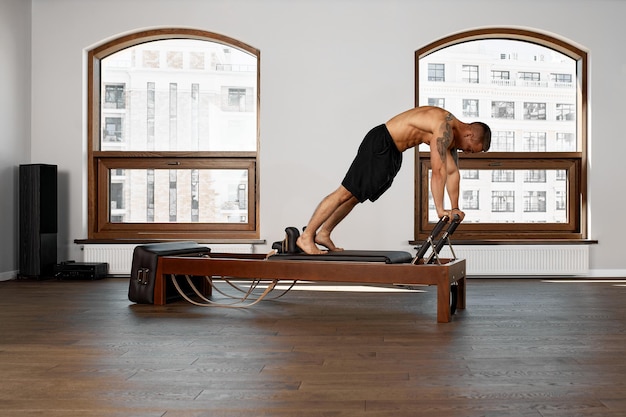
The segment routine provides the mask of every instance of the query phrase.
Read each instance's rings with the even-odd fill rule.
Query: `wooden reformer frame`
[[[274,285],[281,280],[371,284],[399,285],[403,286],[420,285],[437,286],[437,323],[450,323],[453,312],[450,307],[454,288],[456,292],[456,308],[465,310],[466,300],[466,264],[464,259],[447,259],[439,258],[437,263],[425,264],[402,263],[392,264],[369,262],[307,260],[269,260],[258,255],[230,254],[211,254],[209,257],[164,256],[159,258],[156,272],[154,294],[154,305],[166,305],[166,280],[177,275],[215,277],[229,277],[248,280],[270,280]],[[205,292],[210,294],[211,288],[206,288]]]

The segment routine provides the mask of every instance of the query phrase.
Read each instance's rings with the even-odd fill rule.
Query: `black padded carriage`
[[[279,253],[268,258],[270,260],[302,260],[313,261],[317,260],[322,261],[340,261],[363,262],[383,262],[387,264],[391,264],[410,263],[414,257],[408,252],[402,251],[354,250],[345,250],[341,251],[328,252],[324,254],[319,254],[311,255],[304,253]]]

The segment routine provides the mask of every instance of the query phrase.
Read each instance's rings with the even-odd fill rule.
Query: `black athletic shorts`
[[[375,201],[390,187],[402,164],[402,154],[397,148],[385,124],[383,124],[374,128],[365,136],[351,165],[343,181],[342,185],[356,197],[361,203],[367,200]]]

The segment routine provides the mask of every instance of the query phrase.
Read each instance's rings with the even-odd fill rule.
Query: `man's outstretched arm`
[[[446,188],[451,204],[451,217],[455,214],[459,215],[461,222],[463,219],[465,214],[459,209],[460,179],[460,173],[458,167],[458,155],[451,156],[456,152],[451,152],[448,161],[446,165],[448,169],[447,174]]]
[[[437,130],[433,134],[433,139],[430,144],[431,162],[432,173],[431,182],[431,190],[438,217],[443,217],[446,213],[444,206],[444,192],[448,178],[448,162],[451,158],[449,149],[453,139],[453,133],[451,123],[453,119],[452,114],[448,113],[446,117]],[[458,187],[457,189],[457,203],[458,201]]]

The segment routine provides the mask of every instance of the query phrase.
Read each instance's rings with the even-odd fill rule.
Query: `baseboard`
[[[13,280],[17,278],[18,271],[8,271],[6,272],[0,272],[0,281],[6,281]]]
[[[596,280],[607,279],[611,280],[620,279],[626,279],[626,269],[589,269],[586,273],[554,275],[541,275],[531,274],[527,275],[521,274],[505,274],[493,275],[467,274],[467,279],[513,279],[517,278],[526,279],[530,278],[537,279],[546,279],[550,280],[554,279],[577,280],[583,280],[587,279]]]
[[[593,278],[626,278],[626,269],[590,269],[588,272],[588,277]]]

